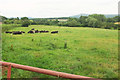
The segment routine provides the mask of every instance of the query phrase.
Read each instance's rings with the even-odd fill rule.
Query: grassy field
[[[17,27],[21,27],[22,24],[2,24],[2,32],[4,32]]]
[[[118,70],[118,31],[116,30],[99,29],[95,28],[87,28],[79,27],[81,28],[75,27],[63,27],[55,26],[35,25],[31,25],[33,26],[25,27],[20,27],[9,30],[12,31],[19,31],[21,30],[26,32],[25,34],[19,35],[12,35],[4,33],[2,35],[2,57],[3,61],[16,63],[24,65],[32,66],[47,69],[52,70],[80,75],[85,76],[97,78],[115,78],[119,76],[117,76]],[[12,69],[12,78],[35,78],[33,77],[41,78],[52,77],[45,75],[36,73],[17,69]],[[40,30],[47,30],[51,31],[58,30],[59,32],[58,34],[42,33],[28,34],[27,32],[32,29],[33,28]],[[65,44],[67,44],[67,45],[65,49]]]

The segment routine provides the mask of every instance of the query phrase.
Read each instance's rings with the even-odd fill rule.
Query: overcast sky
[[[38,18],[45,17],[62,17],[76,15],[82,13],[91,14],[95,13],[102,14],[117,14],[118,12],[118,1],[120,0],[0,0],[0,14],[7,17],[21,17],[25,16],[30,17],[40,17]]]

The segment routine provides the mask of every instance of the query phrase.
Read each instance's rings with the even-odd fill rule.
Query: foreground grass
[[[119,76],[117,76],[118,66],[118,34],[116,30],[109,30],[101,29],[89,28],[65,27],[51,26],[37,25],[33,25],[35,26],[25,27],[20,27],[10,30],[13,31],[19,31],[21,30],[27,32],[31,29],[34,28],[40,30],[47,30],[51,31],[58,30],[59,32],[58,34],[42,33],[30,34],[26,33],[22,35],[12,35],[3,33],[2,36],[2,57],[3,61],[11,62],[20,64],[25,65],[36,67],[53,70],[62,72],[71,73],[73,74],[85,76],[97,78],[115,78]],[[45,75],[31,72],[17,69],[13,69],[12,72],[12,77],[15,78],[31,78],[36,77],[41,78],[52,77]],[[67,48],[65,48],[65,43],[67,43]]]

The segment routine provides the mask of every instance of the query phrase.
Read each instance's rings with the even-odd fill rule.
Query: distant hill
[[[43,18],[46,19],[68,19],[70,17],[52,17],[50,18]],[[31,19],[44,19],[42,18],[28,18]]]
[[[75,18],[79,18],[81,16],[87,16],[92,14],[77,14],[79,15],[69,16]],[[106,16],[106,18],[111,18],[119,15],[117,14],[102,14]]]
[[[46,19],[67,19],[71,17],[72,18],[79,18],[81,16],[88,16],[92,14],[77,14],[79,15],[75,15],[67,17],[57,17],[45,18]],[[111,18],[119,15],[117,14],[102,14],[106,16],[106,18]],[[28,17],[30,19],[42,19],[44,18],[40,18]],[[15,17],[7,17],[10,18],[17,18]],[[21,18],[23,17],[18,17]]]
[[[69,17],[78,18],[81,16],[88,16],[90,14],[80,14],[71,16]]]
[[[104,15],[108,18],[111,18],[119,15],[117,14],[106,14]]]

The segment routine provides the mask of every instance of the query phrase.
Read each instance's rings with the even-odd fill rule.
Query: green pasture
[[[10,34],[2,33],[2,60],[8,62],[31,66],[41,68],[57,71],[69,73],[78,75],[91,77],[98,78],[114,78],[118,77],[118,31],[116,30],[101,29],[95,28],[72,27],[66,27],[38,25],[31,25],[33,26],[25,27],[18,27],[10,29],[9,31],[24,31],[27,33],[20,35],[12,35]],[[42,78],[53,78],[50,76],[36,73],[12,68],[12,78],[35,78],[33,77]],[[32,29],[33,28],[40,30],[46,30],[50,31],[49,33],[38,33],[32,34],[28,34],[27,32]],[[58,34],[52,34],[50,32],[56,30],[60,31],[59,32]]]

